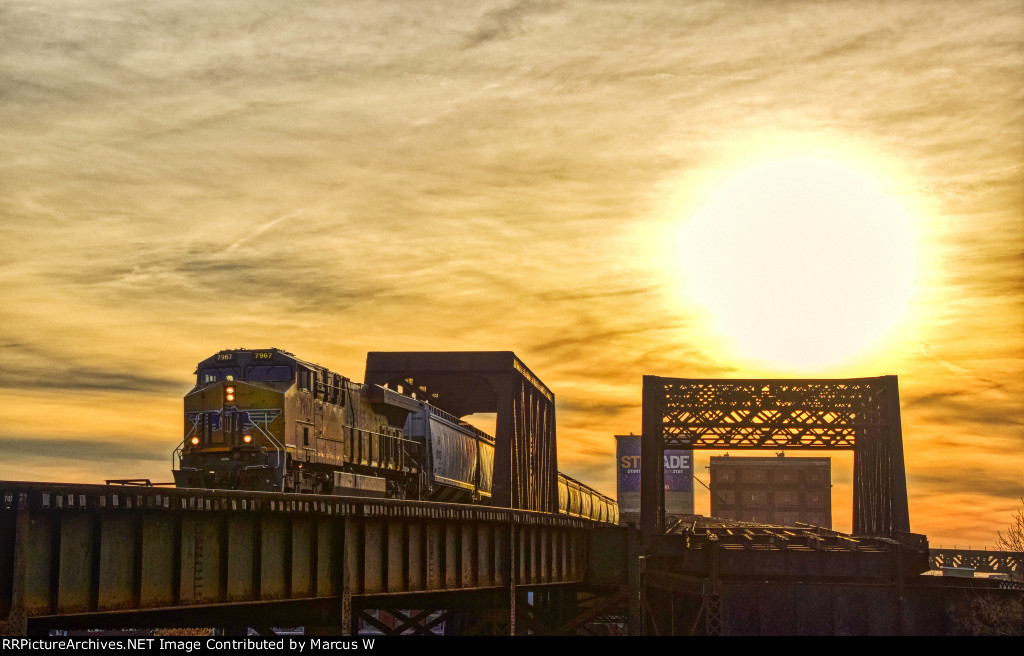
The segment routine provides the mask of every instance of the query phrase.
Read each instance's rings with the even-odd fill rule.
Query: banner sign
[[[617,438],[617,452],[616,457],[618,476],[618,490],[623,493],[640,492],[641,437],[621,437]],[[672,492],[693,492],[692,450],[666,450],[664,454],[664,474],[665,490]]]

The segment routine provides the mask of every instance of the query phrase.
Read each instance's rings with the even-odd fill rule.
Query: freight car
[[[425,400],[377,385],[363,385],[280,349],[235,349],[219,352],[197,364],[195,386],[185,395],[184,439],[175,451],[174,481],[177,487],[261,490],[414,499],[464,503],[486,503],[491,495],[495,439]],[[606,521],[617,521],[616,503],[585,485],[559,473],[559,487],[561,512]]]
[[[583,483],[558,472],[558,484],[559,508],[561,513],[605,522],[618,523],[618,507],[616,501],[604,495]]]

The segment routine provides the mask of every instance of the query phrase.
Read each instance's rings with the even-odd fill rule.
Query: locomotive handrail
[[[273,437],[273,435],[261,428],[257,422],[253,421],[253,426],[262,434],[270,440],[278,455],[278,460],[277,464],[281,469],[282,479],[281,483],[283,492],[284,483],[284,479],[287,473],[287,467],[286,463],[287,457],[287,452],[285,447]]]
[[[197,431],[199,423],[198,417],[193,423],[192,427],[186,434],[182,441],[172,452],[172,472],[175,471],[175,465],[174,460],[176,455],[178,462],[178,470],[181,470],[181,463],[183,452],[183,448],[187,440]]]
[[[186,436],[182,441],[172,452],[172,472],[176,470],[175,465],[175,456],[177,459],[177,470],[181,470],[181,461],[183,452],[183,448],[188,436]]]
[[[197,419],[193,422],[193,426],[188,431],[171,453],[171,472],[174,472],[174,456],[178,456],[178,471],[181,471],[181,457],[185,443],[199,428],[199,420],[197,415]]]

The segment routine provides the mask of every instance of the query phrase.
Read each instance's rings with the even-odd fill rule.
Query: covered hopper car
[[[492,437],[426,401],[385,387],[358,383],[280,349],[235,349],[221,351],[197,364],[195,385],[184,398],[184,439],[175,451],[174,481],[178,487],[297,492],[427,500],[461,503],[486,503],[491,495],[495,445]],[[610,522],[618,521],[616,502],[583,484],[559,473],[559,501],[563,513]]]

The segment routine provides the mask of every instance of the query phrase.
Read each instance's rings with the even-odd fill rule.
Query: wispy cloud
[[[148,435],[175,442],[181,391],[198,360],[223,347],[278,345],[358,378],[368,350],[513,349],[556,392],[563,467],[581,478],[610,482],[614,433],[637,429],[642,375],[721,377],[757,375],[748,363],[725,356],[711,327],[678,291],[684,282],[667,259],[675,228],[730,168],[759,154],[759,144],[847,147],[889,174],[894,189],[919,201],[918,226],[925,271],[908,333],[919,336],[828,375],[899,373],[915,506],[928,511],[968,494],[994,523],[1011,483],[998,464],[1000,451],[1020,444],[1024,349],[1024,110],[1019,85],[1024,65],[1024,5],[1018,0],[953,3],[647,2],[642,7],[613,3],[465,2],[440,9],[401,2],[298,3],[194,1],[138,6],[123,3],[9,0],[0,7],[0,188],[0,386],[33,408],[32,418],[8,414],[0,439],[43,440],[0,463],[0,476],[66,470],[80,477],[136,435],[135,416],[149,413]],[[994,473],[984,486],[985,458],[972,462],[969,480],[946,475],[949,464],[930,459],[929,439],[987,455]],[[48,441],[61,436],[96,442],[97,459],[69,461]],[[141,452],[129,451],[157,480],[166,467]],[[957,516],[942,530],[980,532],[980,523]],[[41,464],[53,446],[50,471]]]

